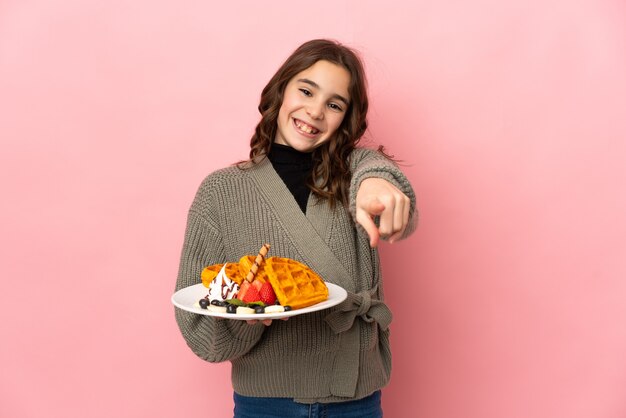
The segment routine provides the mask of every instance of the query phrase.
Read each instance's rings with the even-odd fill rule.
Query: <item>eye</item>
[[[343,108],[335,103],[329,103],[328,106],[329,107],[333,110],[335,111],[339,111],[339,112],[343,111]]]
[[[306,96],[308,97],[312,96],[312,94],[308,89],[304,88],[300,88],[299,90]]]

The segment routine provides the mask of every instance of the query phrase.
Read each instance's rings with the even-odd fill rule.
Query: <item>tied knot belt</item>
[[[327,323],[336,334],[340,334],[339,348],[334,367],[334,374],[337,378],[332,379],[331,388],[331,393],[336,396],[349,397],[355,397],[359,371],[360,349],[360,325],[357,316],[367,323],[376,322],[379,328],[383,331],[387,330],[392,320],[391,311],[383,301],[373,298],[377,292],[377,286],[372,289],[354,293],[349,292],[346,301],[339,305],[338,309],[332,312],[324,318]]]
[[[325,320],[331,328],[337,334],[348,330],[352,327],[356,317],[361,317],[366,323],[376,322],[382,330],[387,330],[391,322],[392,318],[391,312],[385,303],[379,300],[371,298],[377,293],[377,286],[371,290],[367,290],[356,293],[348,293],[347,299],[341,304],[337,310],[327,315]]]

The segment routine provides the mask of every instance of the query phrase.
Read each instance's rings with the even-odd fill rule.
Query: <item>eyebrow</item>
[[[319,85],[313,81],[309,79],[303,78],[304,79],[299,79],[296,81],[301,82],[302,82],[311,86],[317,89],[321,89]],[[342,96],[338,94],[333,94],[331,97],[339,100],[343,102],[346,106],[350,106],[349,100]]]

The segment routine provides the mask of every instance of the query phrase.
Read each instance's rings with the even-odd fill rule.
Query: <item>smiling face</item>
[[[350,81],[350,74],[345,68],[325,60],[320,60],[308,68],[295,75],[286,86],[277,121],[277,130],[274,142],[280,144],[289,146],[301,152],[310,152],[331,138],[341,124],[349,106],[350,98],[348,92]]]

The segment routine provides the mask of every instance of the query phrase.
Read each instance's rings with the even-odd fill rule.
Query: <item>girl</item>
[[[355,52],[333,40],[313,40],[302,45],[287,59],[263,90],[259,106],[261,119],[252,138],[249,160],[210,174],[202,183],[190,209],[176,290],[199,283],[201,270],[208,265],[238,260],[243,255],[256,254],[263,243],[271,243],[271,255],[293,258],[309,266],[325,280],[348,290],[348,299],[335,308],[292,317],[289,321],[245,322],[197,315],[176,309],[176,318],[183,336],[194,353],[210,362],[231,361],[236,418],[313,416],[336,417],[381,417],[380,390],[389,380],[391,363],[389,340],[390,311],[383,301],[383,287],[377,247],[379,238],[395,241],[413,232],[416,217],[414,193],[406,178],[393,162],[381,153],[356,146],[367,127],[368,100],[363,66]]]

